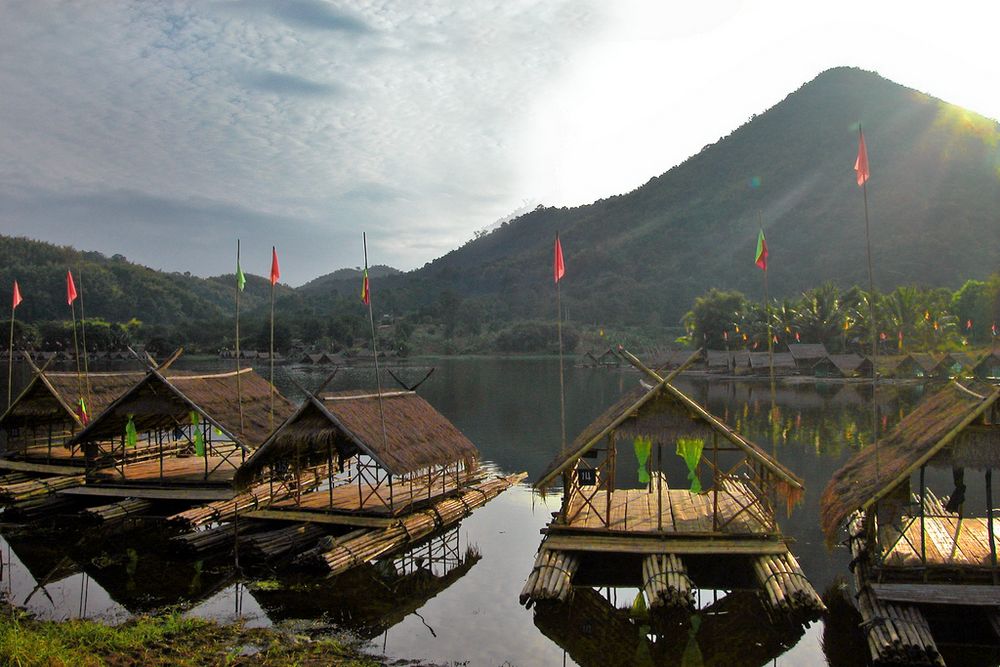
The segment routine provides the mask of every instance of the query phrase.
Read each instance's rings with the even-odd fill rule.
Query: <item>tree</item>
[[[692,309],[684,318],[685,324],[689,329],[693,345],[698,346],[703,345],[711,349],[720,349],[725,346],[724,331],[732,337],[735,333],[735,326],[740,322],[747,307],[747,301],[744,295],[737,291],[724,291],[713,288],[706,294],[696,298]]]

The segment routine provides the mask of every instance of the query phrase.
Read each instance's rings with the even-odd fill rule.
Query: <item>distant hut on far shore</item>
[[[829,355],[815,364],[813,367],[813,375],[818,378],[847,378],[854,377],[859,375],[859,368],[862,364],[864,360],[860,355],[849,353],[847,354]],[[870,375],[870,363],[868,367]]]
[[[829,355],[825,345],[821,343],[792,343],[788,345],[788,350],[794,360],[794,365],[802,373],[806,374],[810,373],[814,365],[821,360]]]
[[[973,368],[973,375],[977,378],[989,380],[1000,380],[1000,354],[995,351],[991,351],[976,363]]]

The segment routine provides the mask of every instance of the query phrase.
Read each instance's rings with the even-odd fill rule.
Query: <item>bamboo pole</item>
[[[12,389],[13,350],[14,328],[16,305],[12,295],[12,300],[9,343],[8,370],[8,402],[7,406],[9,410],[13,400]],[[15,280],[15,285],[17,284]]]
[[[373,359],[378,397],[379,412],[383,439],[383,447],[386,452],[388,450],[386,426],[379,369],[378,361],[377,342],[377,338],[373,315],[373,308],[371,294],[371,282],[368,278],[366,297],[366,303],[368,310],[372,336],[372,341]],[[365,276],[367,279],[368,263],[366,233],[363,232],[363,243]]]
[[[81,331],[84,354],[83,363],[83,367],[86,390],[87,406],[88,411],[91,403],[91,385],[89,377],[89,354],[86,339],[86,330],[84,308],[84,291],[82,279],[82,268],[78,268],[79,290],[79,298],[81,306]]]
[[[237,242],[237,268],[236,283],[235,306],[235,345],[237,397],[240,420],[240,427],[241,433],[244,429],[244,417],[242,399],[240,365],[240,331],[239,327],[240,311],[240,294],[243,288],[240,282],[241,269],[240,264],[240,240],[238,237]]]
[[[269,355],[270,377],[269,400],[269,428],[272,432],[274,428],[274,396],[275,392],[274,383],[274,307],[275,293],[274,266],[272,266],[272,274],[270,280],[270,342]],[[272,265],[276,256],[276,249],[272,245]]]
[[[872,342],[872,441],[875,448],[875,474],[877,483],[880,475],[880,466],[878,444],[877,374],[878,361],[877,334],[877,326],[875,305],[876,297],[874,284],[867,191],[867,151],[865,147],[866,169],[865,177],[862,181],[864,204],[866,245],[867,268],[869,287],[869,313]],[[863,141],[862,125],[859,121],[859,147]]]

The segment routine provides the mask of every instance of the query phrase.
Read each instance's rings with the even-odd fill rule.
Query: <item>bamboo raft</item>
[[[579,558],[575,555],[562,551],[542,548],[538,553],[532,570],[520,594],[520,603],[530,609],[533,603],[537,601],[557,601],[564,602],[568,599],[572,589],[572,579],[579,566]]]
[[[349,538],[337,542],[331,547],[321,546],[300,554],[293,562],[300,566],[325,570],[331,576],[342,573],[358,565],[375,560],[409,543],[417,541],[440,529],[454,524],[511,486],[522,480],[526,475],[522,473],[485,481],[455,495],[438,501],[426,508],[412,513],[386,529],[360,529],[348,534]]]
[[[758,582],[765,592],[772,607],[788,613],[820,614],[827,609],[809,582],[795,558],[790,552],[778,555],[763,555],[753,559],[753,569]]]
[[[654,554],[644,558],[642,564],[643,590],[650,609],[665,607],[692,610],[695,606],[695,591],[682,559],[674,554]]]
[[[152,507],[152,503],[148,500],[133,498],[126,498],[120,501],[104,505],[90,507],[81,511],[81,515],[92,522],[106,524],[119,522],[144,513]]]
[[[234,519],[238,513],[248,512],[268,505],[275,500],[283,499],[297,493],[303,493],[316,488],[323,482],[326,474],[324,465],[312,470],[310,477],[303,477],[302,484],[298,489],[286,482],[264,482],[252,487],[247,491],[230,499],[218,501],[195,507],[166,518],[168,523],[187,529],[195,529],[212,523],[230,521]]]
[[[3,516],[5,520],[25,521],[36,520],[54,513],[70,511],[77,506],[77,502],[73,499],[57,495],[45,495],[36,497],[10,505],[4,511]]]
[[[292,552],[314,544],[325,535],[325,531],[317,524],[309,523],[301,523],[266,531],[240,536],[240,547],[249,558],[261,561],[268,561],[276,559]]]
[[[872,660],[876,665],[888,665],[899,664],[944,667],[945,663],[932,636],[926,619],[916,606],[880,601],[869,585],[869,569],[867,547],[861,514],[856,514],[848,525],[849,543],[855,566],[854,573],[858,605],[863,621]]]
[[[13,504],[49,496],[61,490],[75,487],[84,484],[85,475],[81,474],[29,479],[15,482],[7,485],[0,486],[0,504]]]

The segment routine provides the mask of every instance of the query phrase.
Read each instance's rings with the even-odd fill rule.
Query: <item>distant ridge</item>
[[[1000,133],[997,122],[855,68],[836,68],[824,72],[771,108],[676,167],[631,192],[573,208],[538,208],[410,273],[385,282],[409,293],[412,303],[428,302],[443,289],[496,304],[514,318],[551,317],[551,241],[559,229],[568,264],[562,299],[576,321],[675,326],[695,296],[712,287],[736,288],[758,297],[760,276],[752,261],[759,211],[770,246],[771,296],[792,295],[828,280],[844,285],[865,283],[862,199],[852,169],[857,148],[857,121],[864,124],[871,162],[869,189],[876,282],[881,290],[908,283],[956,288],[965,278],[981,278],[996,270],[1000,259]]]

